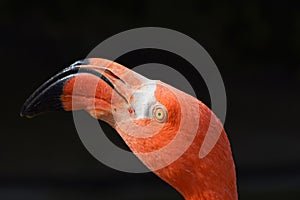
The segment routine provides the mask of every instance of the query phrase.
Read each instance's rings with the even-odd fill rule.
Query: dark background
[[[76,60],[84,58],[94,47],[107,38],[122,31],[133,28],[147,26],[156,26],[170,28],[186,34],[198,41],[209,53],[219,68],[224,80],[228,98],[228,112],[225,126],[230,139],[237,168],[239,193],[241,199],[300,199],[300,135],[299,128],[300,94],[299,90],[300,82],[300,6],[286,1],[264,3],[258,0],[242,3],[220,4],[214,1],[157,1],[124,1],[116,3],[108,1],[53,1],[49,3],[31,3],[27,1],[14,1],[2,0],[0,4],[1,38],[1,128],[0,151],[0,199],[74,199],[183,199],[176,191],[152,174],[128,174],[106,167],[91,156],[82,144],[75,130],[71,113],[51,113],[30,120],[19,116],[20,108],[27,97],[41,84],[51,76]],[[133,61],[124,59],[122,64],[129,64]]]

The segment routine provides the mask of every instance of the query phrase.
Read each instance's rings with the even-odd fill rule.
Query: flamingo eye
[[[164,108],[161,106],[155,106],[153,110],[153,115],[156,121],[161,122],[161,123],[166,121],[167,117],[167,113],[165,109],[166,108]]]

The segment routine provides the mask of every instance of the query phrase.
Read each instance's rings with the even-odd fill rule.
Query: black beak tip
[[[35,116],[37,115],[30,109],[31,108],[25,105],[27,104],[24,104],[21,109],[20,114],[21,117],[32,118]]]
[[[32,118],[38,115],[49,112],[56,111],[64,111],[61,101],[59,98],[56,98],[52,96],[41,95],[41,96],[31,101],[26,101],[22,107],[20,113],[20,115],[21,117]]]
[[[21,109],[20,114],[21,117],[24,117],[31,118],[43,113],[55,111],[62,111],[64,110],[61,99],[61,95],[63,94],[63,89],[65,82],[71,77],[61,77],[63,78],[58,77],[58,79],[51,79],[38,88],[25,102]]]
[[[23,117],[25,117],[30,118],[31,116],[27,114],[26,109],[25,111],[24,107],[22,107],[20,112],[20,116]]]
[[[30,119],[31,118],[35,117],[35,115],[26,114],[21,112],[20,115],[21,117],[25,117]]]
[[[23,117],[31,118],[43,113],[54,111],[64,111],[64,109],[61,100],[61,96],[63,93],[65,83],[70,79],[74,77],[78,74],[80,64],[81,65],[85,65],[89,64],[89,59],[85,59],[83,60],[79,60],[74,63],[69,67],[63,70],[51,78],[36,90],[26,101],[22,107],[20,112],[20,116]],[[101,74],[99,76],[103,77]],[[91,73],[90,71],[87,72]]]

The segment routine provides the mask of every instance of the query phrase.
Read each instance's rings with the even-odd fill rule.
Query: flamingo
[[[54,76],[37,89],[25,102],[21,111],[21,116],[33,117],[41,113],[52,111],[63,111],[86,110],[92,117],[106,122],[116,130],[134,154],[152,171],[158,176],[177,190],[187,200],[238,200],[235,166],[231,150],[230,144],[221,122],[211,110],[199,100],[167,84],[157,80],[151,80],[115,62],[99,58],[90,58],[78,61]],[[198,156],[210,126],[216,131],[220,131],[219,136],[211,150],[204,156]],[[171,147],[163,151],[158,150],[172,143],[180,131],[181,137]],[[171,160],[175,156],[179,156],[175,160]],[[208,137],[208,142],[214,139]],[[150,152],[159,152],[154,155]]]

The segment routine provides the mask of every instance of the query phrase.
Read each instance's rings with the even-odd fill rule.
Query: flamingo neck
[[[208,107],[199,101],[186,97],[186,101],[181,104],[183,110],[189,110],[189,115],[185,115],[184,122],[181,123],[185,126],[180,129],[179,127],[164,127],[160,133],[150,138],[137,138],[130,136],[117,127],[116,128],[124,140],[131,149],[149,169],[157,169],[153,172],[173,187],[183,195],[186,200],[238,200],[236,181],[235,167],[229,141],[221,123]],[[203,157],[199,156],[200,149],[206,138],[209,127],[222,127],[216,130],[221,132],[212,148],[207,151],[208,154]],[[170,151],[164,151],[158,154],[147,154],[143,156],[137,153],[154,152],[158,149],[160,149],[171,142],[178,131],[182,131],[183,137],[179,139],[180,142],[170,148]],[[188,138],[191,138],[191,134],[195,129],[198,126],[196,133],[187,149],[182,155],[180,146],[187,143]],[[170,163],[166,167],[159,168],[161,163],[165,163],[168,158],[174,155],[181,155],[178,159]],[[200,118],[195,120],[196,112],[200,112]],[[209,142],[216,138],[208,138]]]
[[[199,158],[199,152],[209,125],[209,119],[213,120],[213,126],[220,125],[222,124],[211,111],[205,105],[201,104],[200,126],[197,134],[192,144],[180,158],[166,167],[154,172],[183,195],[186,200],[215,200],[219,199],[224,200],[236,200],[238,199],[236,183],[236,178],[235,167],[229,142],[226,134],[223,128],[221,134],[212,150],[203,158]]]

